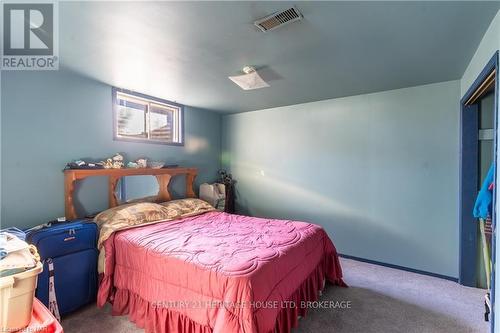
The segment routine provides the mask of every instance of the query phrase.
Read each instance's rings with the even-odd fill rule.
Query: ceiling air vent
[[[261,31],[266,32],[296,21],[301,20],[303,16],[296,8],[292,7],[283,11],[281,11],[255,21],[254,23]]]

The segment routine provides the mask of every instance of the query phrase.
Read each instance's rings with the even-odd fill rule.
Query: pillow
[[[111,223],[115,224],[118,222],[126,223],[128,225],[133,225],[150,222],[173,218],[177,215],[171,215],[175,212],[167,209],[163,206],[155,203],[147,202],[140,202],[138,203],[129,203],[108,209],[98,214],[94,219],[97,224],[101,226],[105,223]]]
[[[186,217],[196,215],[207,212],[216,210],[215,208],[206,202],[202,200],[195,198],[189,198],[185,199],[173,200],[167,202],[159,203],[173,214],[172,210],[176,212],[182,217]]]
[[[215,210],[213,207],[204,201],[194,198],[189,198],[165,202],[160,204],[147,202],[130,203],[111,208],[100,213],[94,218],[95,223],[99,226],[100,230],[98,244],[98,248],[100,249],[105,240],[109,238],[113,232],[121,230],[162,221],[172,220],[196,215]]]
[[[99,226],[100,230],[98,245],[100,247],[104,241],[115,231],[124,229],[144,224],[173,219],[180,217],[178,211],[170,210],[161,205],[154,203],[143,202],[141,203],[131,203],[111,208],[100,213],[94,218],[95,223]]]

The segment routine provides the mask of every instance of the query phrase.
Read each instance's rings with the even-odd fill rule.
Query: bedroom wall
[[[41,72],[19,71],[2,73],[1,174],[2,180],[1,221],[3,226],[30,227],[64,215],[62,168],[72,159],[85,158],[101,159],[122,151],[128,159],[135,159],[143,156],[173,164],[200,168],[196,183],[215,180],[220,163],[220,115],[211,111],[189,107],[185,108],[185,147],[113,141],[111,87],[107,85],[64,70]],[[82,183],[77,190],[78,209],[82,212],[88,213],[105,209],[107,204],[107,180],[96,177]],[[177,194],[182,195],[183,180],[178,179],[173,183]]]
[[[454,277],[458,277],[458,176],[459,154],[459,109],[460,81],[452,81],[403,89],[223,116],[223,166],[228,167],[237,181],[237,205],[240,212],[257,216],[304,220],[322,225],[333,239],[339,251],[344,254]]]
[[[470,61],[461,79],[461,96],[463,96],[467,91],[484,67],[494,54],[494,53],[500,49],[500,11],[498,11],[478,46],[474,55]]]

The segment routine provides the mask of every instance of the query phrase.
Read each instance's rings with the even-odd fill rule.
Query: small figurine
[[[112,168],[117,169],[121,169],[124,165],[123,159],[124,160],[123,156],[118,153],[112,158]]]
[[[127,168],[131,168],[135,169],[139,168],[139,165],[135,162],[128,162],[127,164]]]
[[[107,158],[109,159],[106,159],[106,161],[102,161],[101,163],[104,168],[105,169],[109,169],[113,168],[113,162],[111,158]]]
[[[153,169],[159,169],[163,168],[164,164],[163,162],[157,161],[153,161],[149,163],[149,167]]]
[[[139,158],[141,159],[136,160],[136,162],[139,168],[147,168],[147,159],[143,158]]]

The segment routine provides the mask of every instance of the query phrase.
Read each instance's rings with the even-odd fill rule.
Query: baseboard
[[[419,274],[435,277],[455,282],[458,282],[458,278],[439,274],[420,270],[406,267],[377,261],[344,254],[339,254],[340,257],[344,258],[368,263],[382,266],[401,270]]]

